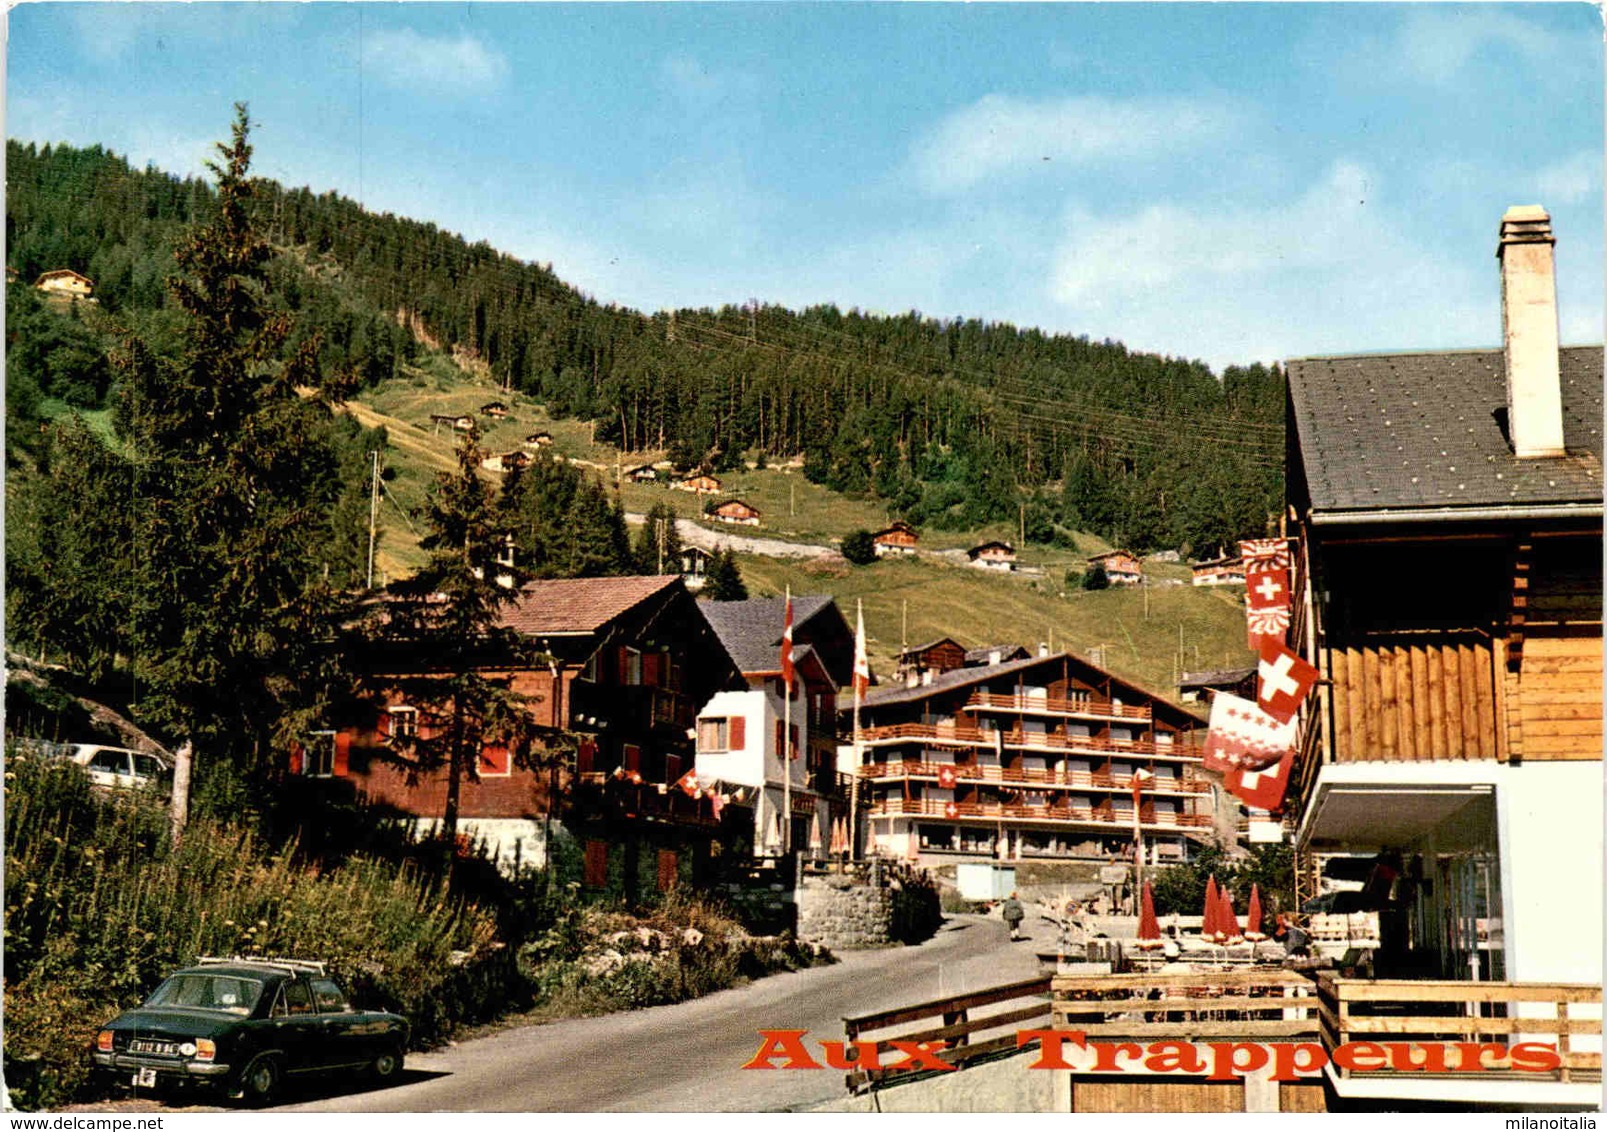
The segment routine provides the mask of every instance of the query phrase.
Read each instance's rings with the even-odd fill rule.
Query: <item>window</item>
[[[95,755],[89,765],[90,770],[119,775],[127,775],[131,774],[128,753],[119,751],[101,751]]]
[[[406,706],[388,707],[388,718],[389,736],[398,739],[417,739],[419,726],[419,714],[417,708]]]
[[[326,979],[313,979],[310,983],[311,991],[319,1013],[348,1013],[351,1009],[339,987],[333,981]]]
[[[728,720],[724,718],[699,719],[698,726],[698,750],[711,752],[730,750]]]
[[[478,765],[478,774],[482,777],[507,777],[511,775],[512,764],[511,754],[506,746],[498,744],[489,744],[482,747]]]
[[[643,668],[641,651],[634,648],[626,647],[621,653],[621,683],[630,686],[640,686],[643,682]]]
[[[335,732],[330,730],[308,732],[306,747],[306,774],[317,777],[331,777],[334,772]]]
[[[307,984],[299,979],[292,979],[283,984],[271,1012],[271,1017],[299,1016],[314,1013],[314,1003]]]

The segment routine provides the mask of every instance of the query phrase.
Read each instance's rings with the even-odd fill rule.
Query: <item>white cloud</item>
[[[1445,6],[1429,5],[1411,9],[1403,22],[1396,46],[1398,57],[1409,72],[1421,80],[1438,85],[1448,85],[1461,79],[1463,71],[1485,52],[1493,48],[1520,57],[1531,65],[1548,66],[1566,57],[1569,39],[1493,6],[1473,5]]]
[[[406,89],[427,87],[438,92],[473,93],[499,85],[509,71],[505,57],[468,35],[429,37],[408,28],[376,32],[365,35],[361,47],[362,63],[366,74],[390,85]]]
[[[1579,203],[1601,193],[1603,162],[1602,152],[1581,151],[1539,170],[1535,177],[1535,187],[1541,203],[1553,208],[1557,204]]]
[[[1049,287],[1061,317],[1096,337],[1118,337],[1131,347],[1202,358],[1216,366],[1302,354],[1484,345],[1497,338],[1494,269],[1482,278],[1476,272],[1487,265],[1481,248],[1448,263],[1411,237],[1366,168],[1340,161],[1296,200],[1259,209],[1201,210],[1179,204],[1157,204],[1134,215],[1099,215],[1079,206],[1069,208]]]
[[[1243,116],[1226,104],[1192,99],[1115,100],[1092,95],[1033,101],[1003,95],[989,95],[950,115],[916,143],[912,155],[914,173],[921,187],[934,194],[963,191],[991,178],[1019,176],[1046,166],[1078,166],[1175,154],[1223,139],[1238,130]]]

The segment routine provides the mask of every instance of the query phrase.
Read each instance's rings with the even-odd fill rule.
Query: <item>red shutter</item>
[[[677,754],[665,754],[665,761],[666,768],[664,779],[666,783],[674,784],[682,777],[681,772],[682,758]]]
[[[293,776],[298,776],[304,773],[305,767],[305,755],[303,745],[299,742],[292,742],[289,753],[289,773]]]
[[[795,725],[790,728],[791,755],[794,759],[798,758],[800,754],[799,747],[799,728]]]
[[[594,768],[595,758],[597,749],[594,741],[588,738],[580,742],[577,753],[577,773],[583,774],[591,772]]]
[[[657,884],[658,890],[667,892],[676,886],[679,878],[678,859],[677,853],[670,849],[661,849],[658,853]]]
[[[481,751],[478,772],[483,775],[505,775],[509,773],[511,764],[510,754],[505,745],[485,745]]]
[[[776,720],[774,724],[774,743],[777,756],[779,758],[783,757],[784,733],[784,725],[782,720]]]
[[[584,874],[583,879],[585,886],[589,888],[604,888],[607,882],[608,843],[600,840],[587,840],[585,844]]]
[[[640,748],[633,744],[625,744],[623,748],[623,766],[628,771],[640,771],[641,753]]]
[[[393,717],[389,709],[381,709],[377,722],[376,730],[381,738],[388,741],[391,737],[393,730]]]
[[[726,747],[730,750],[739,750],[745,747],[745,728],[746,718],[740,716],[729,719],[728,742]]]
[[[625,647],[621,647],[618,651],[617,676],[619,685],[629,685],[629,652]]]
[[[349,773],[349,750],[351,738],[347,732],[341,731],[334,736],[334,749],[332,773],[337,777],[347,777]]]
[[[660,655],[654,651],[643,654],[642,663],[642,678],[645,685],[653,687],[660,687]]]

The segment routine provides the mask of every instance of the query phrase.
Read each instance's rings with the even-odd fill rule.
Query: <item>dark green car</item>
[[[171,1089],[206,1085],[261,1106],[272,1102],[286,1081],[306,1074],[341,1071],[362,1073],[371,1082],[390,1083],[400,1075],[410,1027],[405,1018],[391,1013],[355,1011],[320,962],[253,958],[203,959],[195,966],[175,972],[138,1008],[122,1013],[98,1033],[91,1055],[97,1074],[137,1089]]]

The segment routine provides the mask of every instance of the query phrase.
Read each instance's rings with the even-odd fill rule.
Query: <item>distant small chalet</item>
[[[895,521],[888,527],[873,534],[872,539],[876,555],[881,558],[893,555],[911,556],[915,554],[919,539],[919,535],[911,525],[902,521]]]
[[[1090,570],[1096,567],[1102,568],[1112,585],[1138,585],[1143,579],[1143,575],[1141,563],[1137,556],[1126,550],[1115,550],[1087,558],[1087,565]]]
[[[1245,585],[1245,571],[1242,559],[1236,556],[1213,559],[1197,563],[1191,566],[1193,586],[1238,585]]]
[[[80,300],[89,300],[93,294],[95,284],[87,277],[70,269],[54,269],[41,274],[33,286],[48,296]]]
[[[1013,546],[1003,541],[989,541],[973,547],[966,552],[971,565],[977,568],[1005,572],[1015,571],[1017,564],[1017,555]]]
[[[712,515],[720,521],[731,524],[756,526],[760,524],[761,513],[758,509],[737,498],[722,503],[713,510]]]

